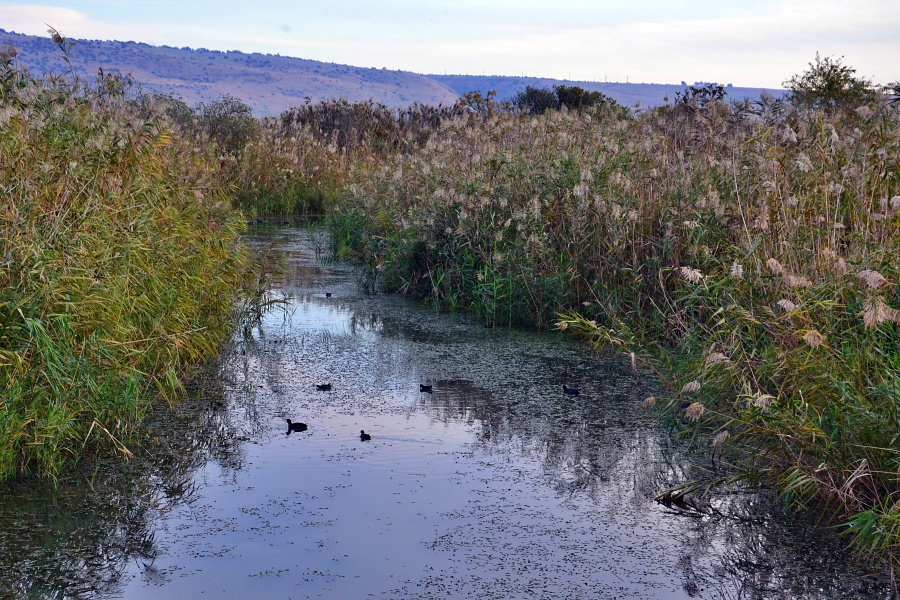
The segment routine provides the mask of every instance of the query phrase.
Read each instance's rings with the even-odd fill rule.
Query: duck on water
[[[293,422],[289,419],[286,419],[288,427],[287,434],[288,436],[293,432],[301,432],[305,431],[309,428],[305,423],[299,422]]]

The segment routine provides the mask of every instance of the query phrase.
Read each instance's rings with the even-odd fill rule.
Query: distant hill
[[[461,94],[471,91],[497,91],[498,100],[510,98],[527,86],[550,88],[559,84],[576,85],[592,91],[599,91],[627,106],[634,106],[639,99],[644,107],[662,104],[667,93],[670,99],[685,86],[678,84],[647,84],[568,81],[533,77],[442,75],[425,75],[402,71],[359,67],[267,54],[156,46],[136,42],[84,40],[77,39],[69,55],[79,77],[90,79],[101,69],[131,74],[145,90],[169,94],[181,98],[190,105],[214,100],[226,94],[239,98],[249,105],[257,115],[276,114],[292,106],[303,104],[307,98],[313,101],[342,98],[352,101],[372,100],[394,107],[404,107],[416,102],[435,105],[455,103]],[[48,37],[29,36],[0,29],[0,47],[13,46],[18,52],[17,61],[35,75],[64,72],[67,68],[61,52]],[[758,97],[762,89],[731,87],[727,89],[731,98]],[[769,90],[776,96],[782,90]]]
[[[626,106],[633,107],[639,102],[644,108],[664,104],[666,95],[673,102],[677,93],[683,91],[688,84],[684,82],[676,84],[638,83],[578,81],[531,77],[447,75],[429,75],[429,77],[445,85],[460,95],[472,91],[478,91],[483,94],[489,90],[496,91],[498,100],[510,99],[528,86],[550,89],[557,85],[577,86],[590,91],[598,91]],[[758,99],[764,88],[739,87],[726,85],[727,99],[743,100],[745,98]],[[785,93],[783,89],[765,90],[778,98]]]
[[[459,95],[430,77],[410,72],[358,67],[260,53],[224,52],[201,49],[162,47],[133,42],[76,40],[71,52],[71,60],[80,77],[93,77],[101,66],[106,71],[118,70],[132,75],[145,90],[157,91],[179,97],[191,105],[230,94],[245,101],[257,114],[277,114],[289,107],[303,104],[307,97],[314,101],[336,98],[345,98],[352,101],[374,100],[390,106],[407,106],[416,101],[429,104],[454,104]],[[66,69],[61,52],[48,37],[29,36],[0,30],[0,48],[11,44],[18,52],[17,60],[36,76],[46,72],[61,73]]]

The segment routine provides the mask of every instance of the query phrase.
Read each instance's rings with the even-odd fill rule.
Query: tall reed
[[[114,450],[128,456],[126,442],[154,397],[175,398],[182,370],[216,352],[220,341],[230,333],[248,256],[238,242],[240,220],[231,208],[232,190],[221,177],[214,148],[200,149],[175,134],[159,115],[143,116],[127,93],[127,79],[108,75],[89,87],[65,77],[32,78],[6,54],[0,73],[0,300],[0,478],[31,473],[54,477],[68,464],[87,453]]]
[[[781,489],[789,506],[817,506],[839,520],[858,549],[895,557],[900,541],[900,453],[898,449],[898,322],[900,318],[900,114],[882,99],[872,105],[831,113],[798,109],[768,97],[758,102],[728,105],[716,100],[631,112],[608,106],[530,116],[513,113],[457,114],[446,120],[421,145],[346,165],[347,183],[330,213],[334,251],[366,260],[384,288],[413,294],[448,308],[470,308],[490,323],[566,327],[659,365],[670,378],[672,401],[658,403],[672,422],[692,427],[694,436],[752,483]]]
[[[261,145],[246,152],[242,178],[266,189],[302,189],[323,199],[335,255],[354,257],[368,265],[367,284],[420,297],[441,308],[472,310],[490,325],[554,326],[583,334],[599,345],[614,345],[639,363],[652,364],[669,382],[671,397],[646,401],[716,458],[710,481],[772,486],[782,492],[787,506],[814,506],[842,526],[857,549],[897,561],[900,539],[898,325],[900,317],[900,117],[896,104],[879,97],[869,104],[825,111],[794,106],[766,95],[757,102],[724,104],[716,87],[705,93],[679,97],[674,104],[640,112],[611,104],[523,115],[486,97],[435,113],[419,108],[422,118],[344,102],[301,107],[265,124]]]

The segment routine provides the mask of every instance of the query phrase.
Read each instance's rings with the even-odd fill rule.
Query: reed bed
[[[409,153],[420,147],[443,122],[461,111],[460,107],[435,107],[417,104],[405,109],[393,109],[375,102],[351,103],[341,99],[291,108],[277,117],[267,117],[260,120],[257,134],[230,163],[239,189],[237,205],[248,212],[272,215],[322,217],[344,192],[353,174],[362,166],[392,155]]]
[[[425,299],[441,309],[471,309],[489,325],[526,325],[567,329],[624,352],[637,365],[653,365],[669,384],[671,395],[644,402],[713,458],[707,480],[669,491],[669,496],[740,483],[777,488],[789,507],[815,507],[829,523],[838,524],[858,551],[897,562],[900,539],[900,335],[900,150],[900,113],[885,99],[829,112],[764,98],[758,102],[732,103],[685,97],[675,104],[641,112],[607,104],[575,111],[553,110],[534,116],[504,109],[450,111],[419,135],[379,146],[358,135],[351,151],[327,136],[316,119],[291,120],[290,136],[272,127],[269,134],[286,144],[279,152],[330,176],[328,215],[334,253],[366,262],[372,285]]]
[[[643,403],[710,458],[705,478],[666,490],[661,500],[741,485],[772,487],[781,493],[787,508],[812,508],[843,531],[856,551],[900,567],[900,179],[900,112],[896,101],[867,94],[859,105],[790,104],[770,98],[726,105],[713,87],[653,110],[630,110],[609,102],[531,114],[474,94],[456,107],[415,107],[398,112],[376,104],[338,101],[300,107],[252,125],[238,102],[193,112],[170,101],[165,109],[182,135],[171,136],[155,119],[152,103],[137,114],[102,99],[61,95],[48,86],[6,86],[1,120],[4,193],[0,333],[0,383],[8,390],[0,425],[8,434],[0,452],[0,472],[58,472],[61,459],[107,438],[118,448],[145,409],[148,388],[170,397],[177,388],[177,369],[209,352],[227,328],[244,256],[235,244],[237,227],[227,205],[235,189],[239,206],[255,213],[326,216],[334,255],[354,258],[367,265],[366,287],[414,295],[441,309],[474,311],[488,326],[526,325],[574,332],[656,370],[668,385],[669,394]]]
[[[32,473],[52,478],[85,455],[113,451],[128,456],[127,442],[154,398],[174,399],[180,391],[180,380],[189,367],[216,353],[220,344],[232,331],[248,256],[238,243],[241,221],[231,207],[233,188],[221,176],[216,147],[196,148],[190,138],[178,135],[153,103],[142,105],[127,96],[127,79],[117,76],[101,78],[95,85],[83,85],[69,77],[32,78],[6,53],[0,69],[0,332],[0,479]]]

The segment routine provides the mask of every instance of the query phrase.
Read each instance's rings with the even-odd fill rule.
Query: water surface
[[[703,512],[670,509],[652,500],[661,489],[683,481],[690,466],[639,404],[657,388],[650,373],[633,373],[625,357],[591,352],[582,344],[559,335],[485,328],[468,317],[438,314],[398,297],[364,294],[357,271],[339,263],[324,266],[317,258],[321,233],[288,228],[269,230],[255,239],[284,253],[287,269],[273,292],[288,305],[239,331],[211,378],[198,381],[195,396],[174,409],[155,411],[134,462],[101,466],[53,490],[35,483],[7,485],[0,500],[0,578],[11,596],[125,598],[887,598],[885,584],[849,561],[834,538],[812,532],[807,521],[785,517],[758,498],[725,496]],[[287,418],[308,424],[307,431],[287,434]],[[562,383],[581,389],[576,399],[563,396]],[[434,386],[431,395],[418,390],[422,382]],[[332,391],[317,391],[321,383],[332,383]],[[362,428],[373,440],[359,441]]]

